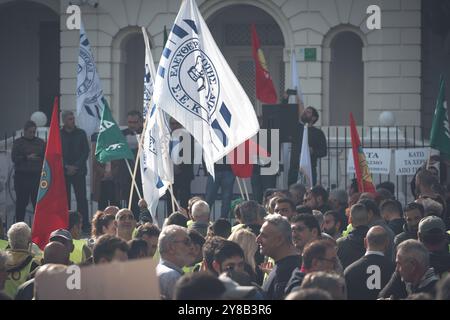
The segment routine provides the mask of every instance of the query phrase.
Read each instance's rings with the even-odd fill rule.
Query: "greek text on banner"
[[[391,149],[383,148],[384,149],[367,148],[363,148],[368,166],[371,174],[389,174],[390,170],[391,153]],[[354,163],[353,158],[352,150],[350,148],[348,153],[347,170],[348,173],[355,173]]]

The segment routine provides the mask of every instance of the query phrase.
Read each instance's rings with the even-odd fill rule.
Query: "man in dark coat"
[[[363,256],[366,250],[364,244],[364,239],[369,229],[368,226],[368,212],[365,206],[360,204],[356,204],[351,207],[350,214],[350,221],[353,227],[353,229],[348,236],[339,238],[337,241],[338,250],[337,253],[340,260],[344,269],[357,260]]]
[[[364,241],[367,251],[363,257],[353,263],[345,269],[344,274],[347,286],[348,300],[373,300],[377,299],[379,292],[388,282],[394,270],[394,266],[391,260],[384,255],[387,248],[389,239],[386,230],[378,225],[369,230]]]

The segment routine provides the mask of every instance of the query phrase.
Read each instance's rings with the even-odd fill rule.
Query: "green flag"
[[[166,26],[164,26],[163,41],[164,42],[163,45],[165,48],[166,44],[168,37]]]
[[[98,135],[95,153],[96,159],[101,163],[109,162],[109,161],[128,158],[133,160],[134,156],[130,149],[126,140],[120,129],[113,118],[106,99],[102,99],[104,106],[100,127],[100,131]]]
[[[450,159],[450,129],[448,117],[447,104],[445,97],[445,79],[441,76],[439,93],[437,98],[436,107],[433,119],[430,137],[430,145],[431,147],[440,151],[442,156]]]

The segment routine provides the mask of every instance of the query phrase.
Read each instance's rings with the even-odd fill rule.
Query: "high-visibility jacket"
[[[5,284],[4,292],[13,299],[17,292],[18,287],[26,281],[28,276],[38,265],[34,258],[33,254],[26,250],[7,250],[7,261],[6,265],[7,277]]]
[[[87,240],[86,239],[74,240],[73,239],[74,249],[70,255],[70,259],[73,263],[78,264],[79,264],[85,261],[87,257],[85,256],[83,247],[88,245],[87,244]]]
[[[6,250],[6,249],[8,245],[8,242],[9,241],[5,240],[0,239],[0,250]]]

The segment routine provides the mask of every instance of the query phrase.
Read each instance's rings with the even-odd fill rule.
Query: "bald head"
[[[353,227],[362,226],[367,226],[369,221],[368,220],[368,212],[365,206],[361,204],[356,204],[351,207],[350,214],[351,222],[353,226]]]
[[[387,232],[383,227],[379,226],[375,226],[371,228],[370,228],[366,236],[365,240],[365,244],[368,251],[376,251],[385,252],[389,242],[389,236]]]
[[[52,241],[45,246],[43,256],[43,264],[57,264],[68,265],[69,263],[69,258],[70,254],[66,247],[62,243],[54,241]]]

